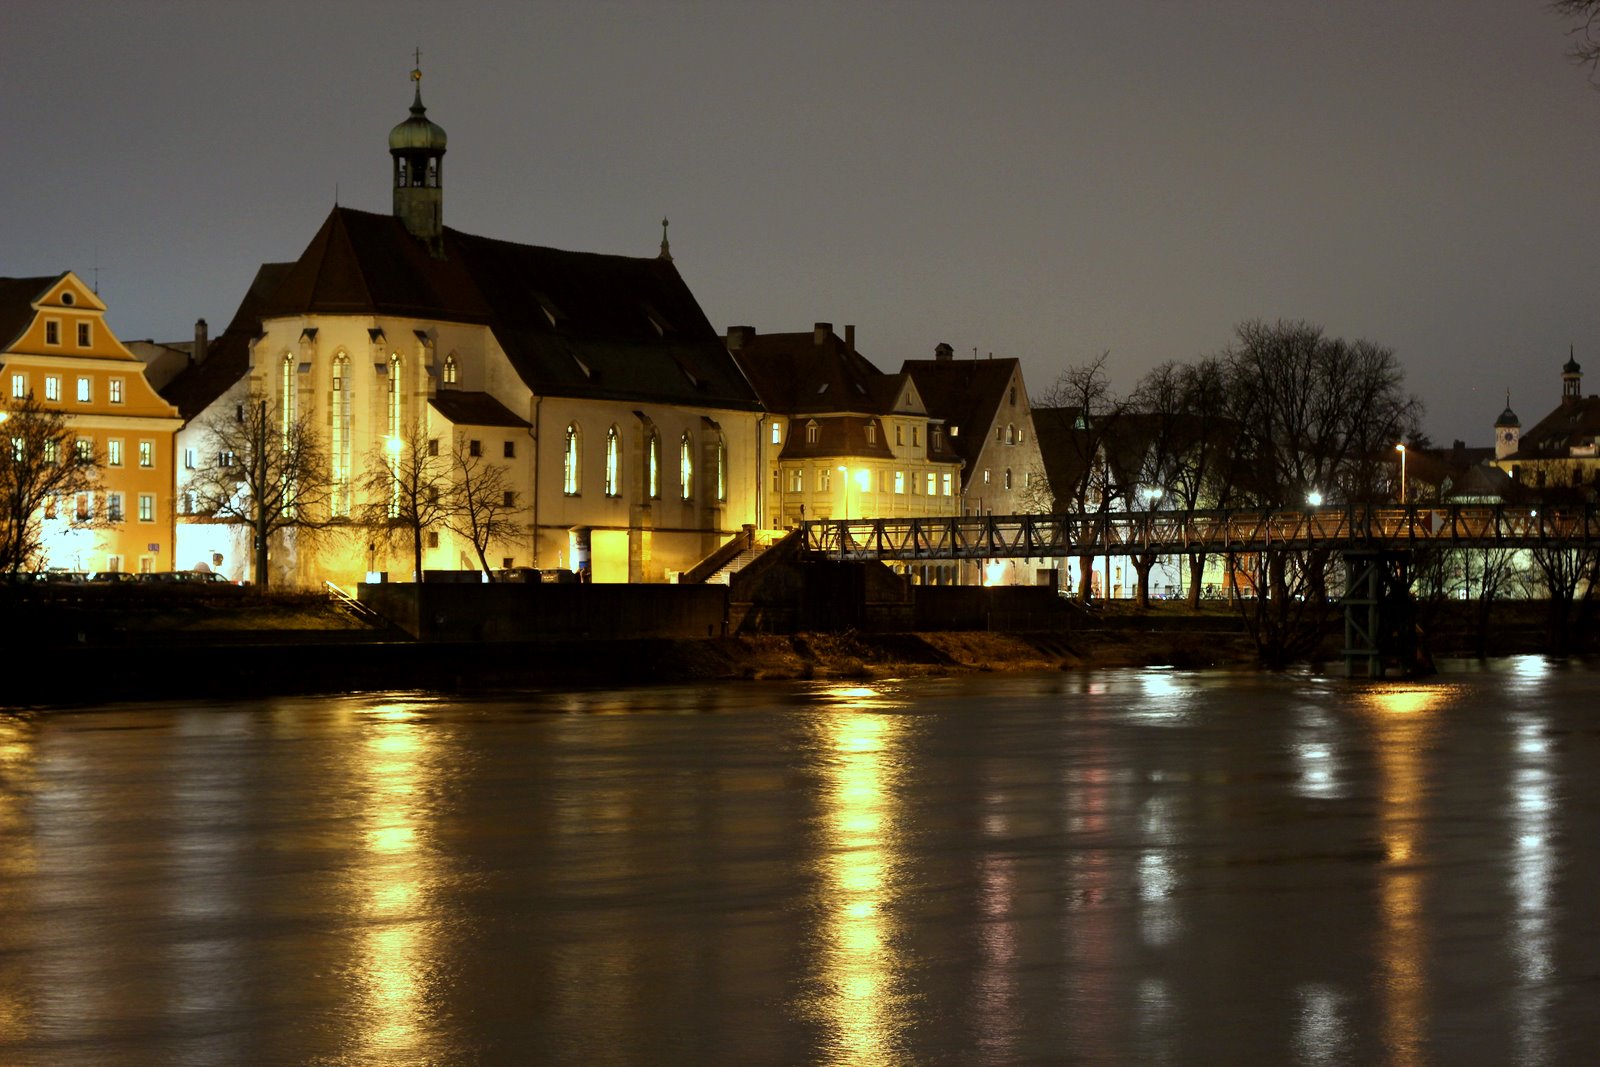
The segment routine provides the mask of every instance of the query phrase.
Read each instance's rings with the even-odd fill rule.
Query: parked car
[[[118,571],[104,571],[91,573],[87,580],[93,583],[123,583],[136,581],[138,576],[132,572]]]

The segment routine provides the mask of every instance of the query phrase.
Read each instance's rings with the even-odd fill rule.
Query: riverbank
[[[0,695],[0,707],[65,706],[112,701],[410,689],[453,691],[782,679],[862,679],[976,672],[1073,670],[1149,666],[1251,668],[1259,662],[1240,613],[1225,604],[1204,604],[1197,612],[1169,600],[1139,611],[1130,603],[1084,609],[1064,627],[1033,631],[842,632],[690,638],[583,639],[505,642],[415,642],[396,630],[364,620],[322,597],[288,594],[264,595],[227,588],[186,599],[90,595],[7,616],[8,645],[29,669],[12,673]],[[1496,604],[1486,654],[1493,656],[1545,651],[1543,601]],[[1428,615],[1426,637],[1430,653],[1441,658],[1477,655],[1477,624],[1465,607],[1446,605]],[[1323,670],[1340,670],[1343,627],[1333,624],[1312,663]]]

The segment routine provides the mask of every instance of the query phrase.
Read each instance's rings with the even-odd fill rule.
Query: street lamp
[[[1307,501],[1308,505],[1314,508],[1321,506],[1324,499],[1320,491],[1312,490],[1307,497]]]
[[[1407,450],[1404,443],[1400,443],[1395,446],[1400,456],[1400,480],[1399,503],[1403,506],[1406,502],[1406,456]]]

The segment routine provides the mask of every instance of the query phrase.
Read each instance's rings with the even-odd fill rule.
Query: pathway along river
[[[767,683],[461,698],[411,694],[132,706],[0,719],[0,1061],[9,1064],[482,1064],[1591,1063],[1600,1044],[1600,673],[1528,657],[1418,683],[1368,684],[1302,676],[1154,671],[975,676],[864,684]]]

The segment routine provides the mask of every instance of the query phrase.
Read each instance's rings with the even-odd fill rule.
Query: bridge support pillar
[[[1344,657],[1346,677],[1384,678],[1392,669],[1404,677],[1417,673],[1419,663],[1413,600],[1410,596],[1408,574],[1410,555],[1409,551],[1347,550],[1342,554],[1347,570],[1347,586],[1343,599],[1345,623]]]

